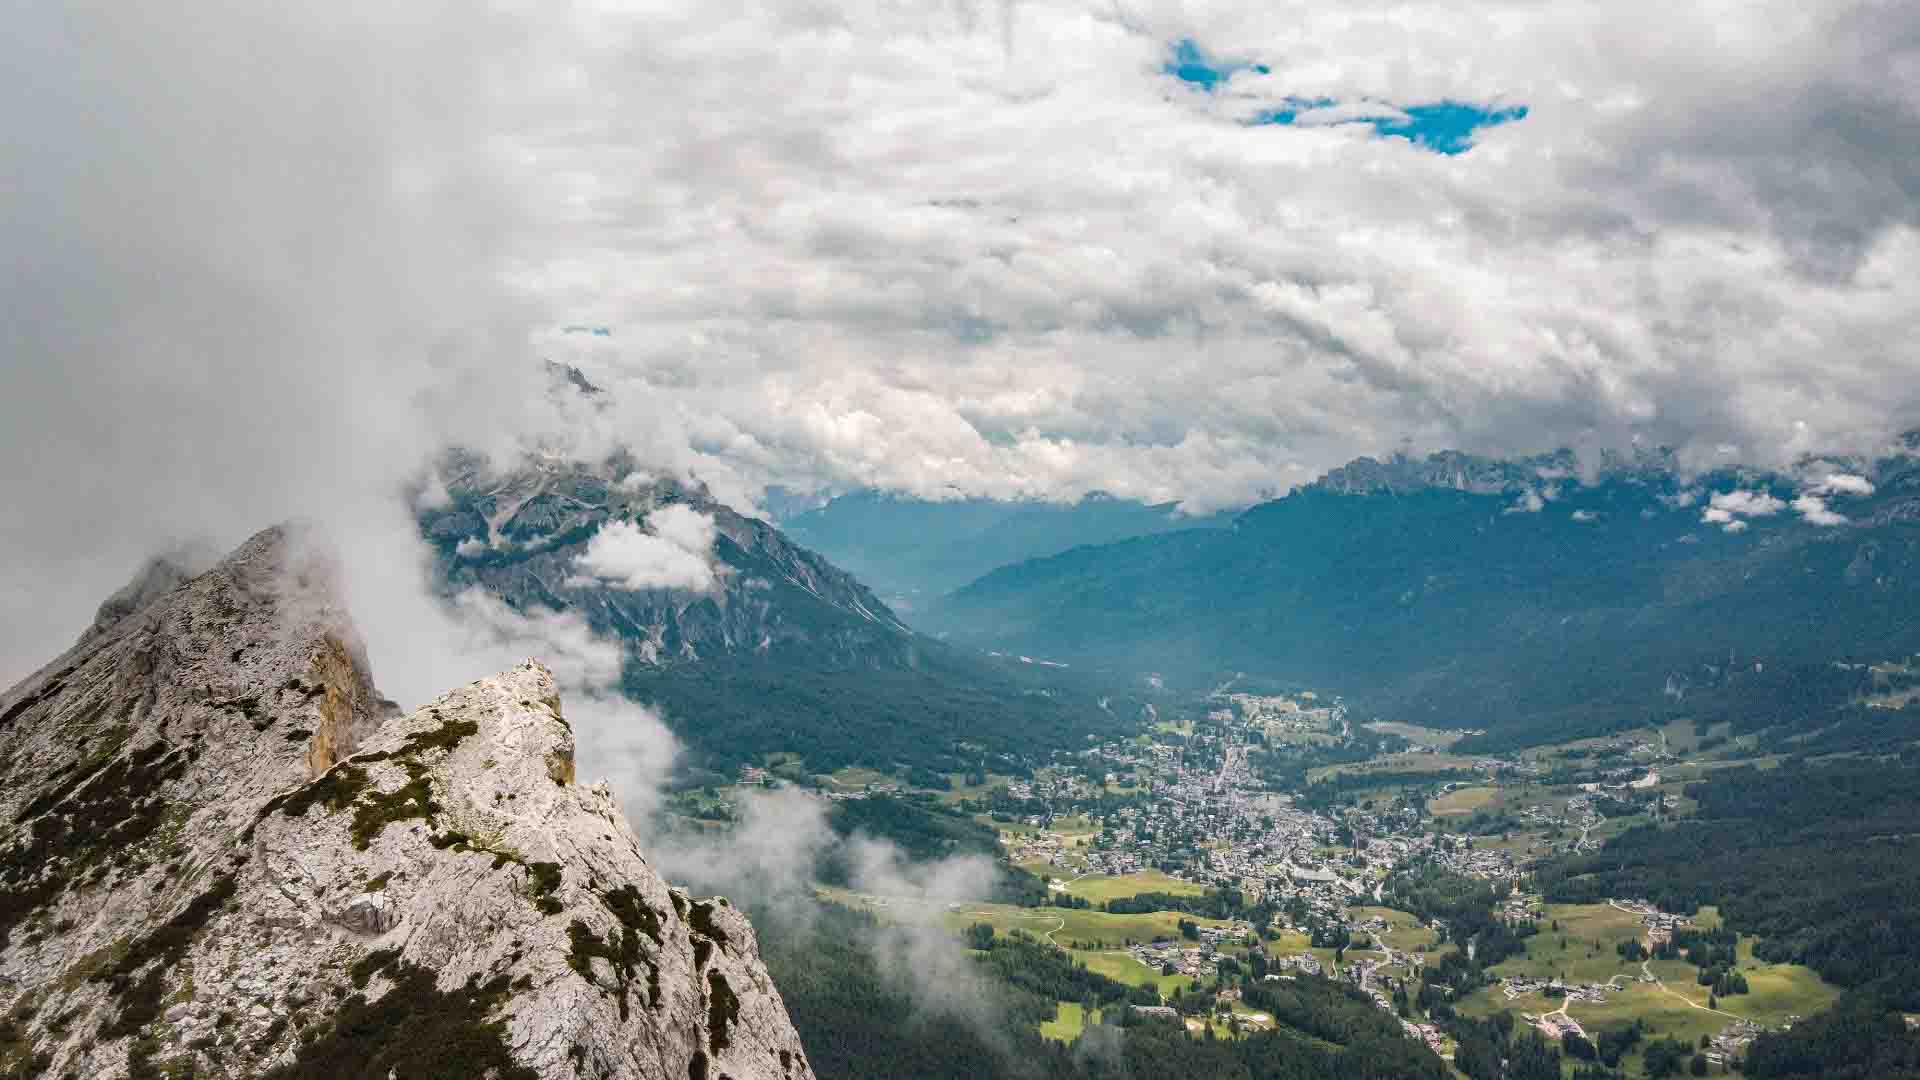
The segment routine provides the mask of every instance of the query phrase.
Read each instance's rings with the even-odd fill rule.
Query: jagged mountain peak
[[[454,453],[441,466],[447,499],[419,510],[423,533],[440,553],[439,572],[449,591],[480,587],[518,608],[576,609],[598,633],[627,642],[629,654],[641,664],[658,665],[723,657],[800,659],[832,668],[911,667],[916,649],[911,633],[871,590],[823,558],[791,542],[773,525],[730,509],[699,484],[643,470],[625,453],[592,463],[556,456],[529,455],[503,469],[472,453]],[[596,540],[607,529],[631,543],[662,535],[657,513],[677,506],[692,515],[693,528],[668,535],[679,552],[655,544],[652,549],[684,571],[655,578],[596,573],[591,561]]]
[[[1567,482],[1593,481],[1604,477],[1640,477],[1676,473],[1678,458],[1668,447],[1637,447],[1626,454],[1606,447],[1587,460],[1571,448],[1511,458],[1492,457],[1448,449],[1419,457],[1397,452],[1383,459],[1364,456],[1332,469],[1306,488],[1343,494],[1404,493],[1432,489],[1448,489],[1487,495],[1517,494]]]
[[[673,893],[647,863],[608,789],[575,783],[571,736],[551,674],[533,662],[455,690],[403,717],[375,692],[350,621],[331,599],[326,563],[291,529],[261,532],[212,569],[167,588],[103,628],[0,698],[0,1036],[0,1075],[136,1076],[187,1068],[290,1080],[309,1077],[804,1077],[811,1073],[745,920],[724,902]]]

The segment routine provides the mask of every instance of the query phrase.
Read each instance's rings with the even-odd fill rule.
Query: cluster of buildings
[[[1019,801],[1082,800],[1095,795],[1092,785],[1078,775],[1042,773],[1029,780],[1013,779],[1008,782],[1007,788],[1009,797]]]
[[[1675,930],[1692,926],[1693,920],[1687,916],[1663,912],[1646,900],[1626,900],[1610,899],[1609,903],[1615,908],[1637,914],[1647,933],[1647,940],[1650,947],[1670,942]]]
[[[1747,1048],[1764,1029],[1751,1021],[1737,1019],[1710,1039],[1704,1054],[1711,1064],[1724,1067],[1729,1066],[1743,1056]]]
[[[1511,853],[1505,849],[1476,847],[1469,841],[1431,848],[1433,857],[1442,867],[1450,872],[1491,881],[1513,881],[1522,875]]]
[[[1313,692],[1304,692],[1296,697],[1255,695],[1243,693],[1224,695],[1222,700],[1226,707],[1215,710],[1210,714],[1214,719],[1229,723],[1237,719],[1251,729],[1260,731],[1266,738],[1280,740],[1293,736],[1337,733],[1344,731],[1346,722],[1345,707],[1337,702],[1322,704]]]
[[[1424,1043],[1437,1055],[1443,1055],[1447,1036],[1438,1026],[1433,1024],[1402,1019],[1401,1023],[1405,1034]]]
[[[1543,899],[1539,894],[1521,892],[1516,889],[1501,902],[1499,914],[1503,921],[1512,924],[1534,921],[1539,915],[1542,907]]]
[[[1585,1032],[1581,1025],[1570,1016],[1563,1012],[1556,1012],[1537,1016],[1522,1013],[1523,1019],[1537,1028],[1548,1038],[1559,1040],[1571,1036],[1585,1037]]]
[[[1516,976],[1504,978],[1501,983],[1501,990],[1509,1001],[1528,995],[1543,994],[1549,996],[1563,996],[1571,1002],[1582,1002],[1592,1004],[1605,1004],[1608,992],[1614,989],[1610,983],[1564,983],[1558,978]]]
[[[1322,966],[1318,958],[1310,952],[1303,951],[1295,955],[1277,958],[1270,963],[1271,973],[1266,977],[1271,978],[1284,977],[1279,973],[1291,970],[1310,975],[1321,974]]]
[[[1245,739],[1232,729],[1209,728],[1193,735],[1184,746],[1158,744],[1134,750],[1110,743],[1084,752],[1096,761],[1132,768],[1151,799],[1107,814],[1090,844],[1072,851],[1070,858],[1092,873],[1123,874],[1154,868],[1198,882],[1233,886],[1255,900],[1266,897],[1278,882],[1358,876],[1347,866],[1331,869],[1320,853],[1333,844],[1337,823],[1329,817],[1294,807],[1290,796],[1267,793],[1249,768]]]

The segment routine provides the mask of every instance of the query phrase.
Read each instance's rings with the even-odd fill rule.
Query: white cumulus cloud
[[[569,584],[599,583],[626,590],[663,589],[708,592],[716,586],[716,574],[710,557],[716,532],[713,517],[676,504],[653,511],[646,519],[646,531],[631,521],[617,520],[604,523],[589,541],[587,548],[574,562],[580,574],[568,580]]]
[[[1805,494],[1816,496],[1871,496],[1875,490],[1873,483],[1865,477],[1852,474],[1837,473],[1828,475],[1809,485],[1803,489]]]
[[[1763,491],[1737,489],[1728,492],[1714,493],[1707,509],[1703,511],[1701,520],[1705,523],[1720,525],[1726,532],[1735,533],[1745,531],[1748,522],[1739,519],[1773,516],[1786,508],[1788,503]]]
[[[1792,506],[1805,520],[1812,524],[1822,526],[1836,526],[1845,524],[1848,520],[1845,516],[1830,509],[1825,499],[1819,495],[1803,494],[1793,501]]]

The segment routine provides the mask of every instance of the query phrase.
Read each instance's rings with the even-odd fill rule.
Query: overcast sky
[[[0,676],[45,659],[154,545],[205,532],[224,545],[291,513],[358,524],[373,544],[406,531],[395,494],[445,438],[499,445],[556,423],[538,404],[541,357],[573,361],[617,396],[583,447],[618,442],[747,506],[768,486],[1068,497],[1094,489],[1217,509],[1280,492],[1358,454],[1454,447],[1493,453],[1658,443],[1766,464],[1810,449],[1867,447],[1920,417],[1920,6],[1910,2],[1593,3],[1589,0],[1166,4],[1136,2],[419,4],[346,0],[323,5],[110,3],[11,4],[0,52],[0,291],[6,515],[0,538]],[[1354,121],[1443,103],[1525,112],[1450,154]]]

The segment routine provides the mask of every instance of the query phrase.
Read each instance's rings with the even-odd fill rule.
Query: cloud
[[[680,743],[656,710],[619,697],[617,687],[610,686],[563,699],[563,710],[576,737],[576,768],[579,779],[590,784],[604,780],[618,795],[633,825],[640,827],[664,802],[668,781],[680,754]]]
[[[1708,508],[1703,511],[1701,519],[1703,523],[1718,524],[1728,533],[1737,533],[1747,530],[1748,522],[1739,519],[1771,516],[1786,508],[1787,503],[1763,491],[1737,489],[1732,491],[1712,494]]]
[[[716,532],[713,517],[676,504],[653,511],[646,519],[648,533],[631,521],[615,520],[604,523],[590,539],[586,550],[574,561],[583,576],[569,579],[569,584],[598,582],[626,590],[663,589],[708,592],[718,583],[710,557]]]
[[[647,526],[657,536],[687,551],[703,557],[711,553],[717,534],[714,516],[697,511],[683,504],[671,504],[652,511],[647,517]]]
[[[1538,493],[1530,489],[1522,492],[1518,495],[1515,502],[1504,509],[1502,514],[1538,513],[1544,508],[1546,500]]]
[[[1570,515],[1573,521],[1585,523],[1598,520],[1599,515],[1592,511],[1581,509],[1583,510],[1576,510]]]
[[[615,781],[615,789],[643,837],[650,858],[673,882],[747,901],[760,934],[804,935],[812,932],[817,903],[814,893],[815,873],[828,855],[846,867],[851,892],[885,900],[886,917],[857,943],[875,956],[878,970],[918,1008],[956,1017],[972,1025],[991,1046],[1003,1046],[1008,1019],[986,979],[942,919],[951,904],[990,896],[998,871],[992,859],[976,855],[914,861],[890,842],[857,833],[843,839],[829,826],[829,803],[818,795],[795,787],[736,789],[737,821],[722,831],[661,829],[637,808],[660,805],[659,793],[642,775],[631,771]]]
[[[1820,526],[1835,526],[1846,524],[1848,520],[1845,516],[1830,509],[1825,499],[1817,495],[1803,494],[1793,501],[1792,506],[1807,522]]]
[[[729,504],[751,507],[767,486],[1067,499],[1095,490],[1209,510],[1268,497],[1358,455],[1396,446],[1511,454],[1556,446],[1673,445],[1685,460],[1786,464],[1816,450],[1872,447],[1920,418],[1920,92],[1913,80],[1920,6],[1859,1],[1721,6],[1423,1],[1311,7],[1044,0],[981,21],[961,7],[864,3],[723,10],[689,2],[566,8],[345,0],[317,9],[211,0],[186,19],[142,4],[24,7],[0,42],[8,197],[0,207],[0,341],[8,357],[0,414],[12,526],[0,544],[0,670],[15,676],[52,655],[153,548],[207,531],[223,546],[296,512],[326,518],[349,548],[418,572],[399,501],[443,442],[630,449],[648,473],[704,479]],[[1246,125],[1241,120],[1290,97],[1304,102],[1525,103],[1526,119],[1476,131],[1472,150],[1450,157],[1339,125]],[[577,365],[612,401],[590,407],[550,403],[541,358]],[[1163,72],[1182,40],[1196,65],[1234,68],[1207,92]],[[405,670],[408,644],[362,621],[381,670]]]
[[[624,657],[619,643],[594,635],[578,612],[534,608],[528,611],[515,611],[494,595],[472,587],[457,594],[451,604],[449,629],[456,637],[451,652],[491,673],[530,657],[541,659],[552,671],[564,691],[603,691],[618,684]],[[376,670],[376,680],[386,673]]]
[[[1823,477],[1803,488],[1804,494],[1816,496],[1871,496],[1875,490],[1873,483],[1865,477],[1857,475],[1841,473],[1835,473]]]

